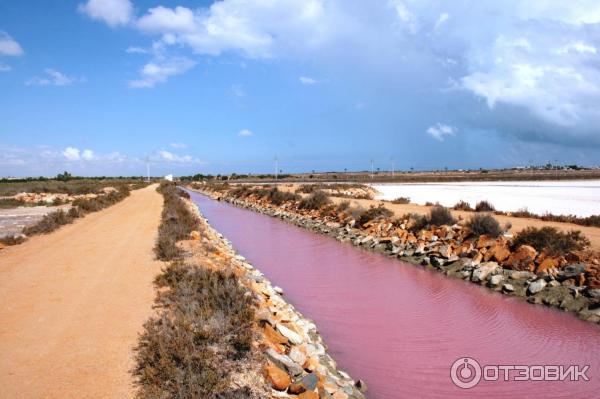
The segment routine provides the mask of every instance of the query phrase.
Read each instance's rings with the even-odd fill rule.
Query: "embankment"
[[[474,236],[467,226],[458,224],[427,227],[413,231],[407,226],[411,221],[405,220],[399,224],[383,219],[375,219],[359,227],[351,216],[338,214],[330,209],[322,212],[318,209],[299,209],[298,201],[290,200],[275,206],[267,200],[251,194],[243,198],[237,198],[228,192],[213,192],[205,190],[205,194],[261,213],[280,218],[296,225],[321,233],[366,249],[376,251],[401,260],[484,286],[507,295],[522,298],[533,304],[543,304],[576,314],[579,318],[594,323],[600,323],[600,298],[599,261],[594,258],[581,259],[577,252],[552,256],[539,252],[526,244],[514,249],[509,239],[504,237],[492,238],[485,235]]]
[[[194,223],[184,222],[188,230],[192,225],[196,230],[188,231],[189,239],[176,242],[178,251],[166,250],[158,242],[157,255],[172,254],[175,259],[155,281],[159,292],[156,302],[159,312],[147,322],[137,347],[137,365],[135,370],[141,397],[171,396],[182,393],[204,398],[261,398],[270,397],[310,399],[315,398],[363,398],[364,383],[352,380],[350,376],[338,368],[335,362],[329,354],[315,324],[306,318],[284,299],[282,289],[273,286],[267,278],[241,256],[236,254],[229,241],[211,227],[195,206],[185,198],[185,193],[178,192],[176,197],[163,186],[162,191],[173,210],[163,212],[162,241],[167,241],[165,235],[182,224],[165,225],[165,219],[178,218],[188,221],[193,214]],[[185,204],[187,211],[180,210],[180,204]]]

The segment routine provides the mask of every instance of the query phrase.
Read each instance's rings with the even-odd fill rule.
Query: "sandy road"
[[[90,215],[49,235],[36,237],[23,244],[0,251],[0,398],[130,398],[134,392],[129,371],[133,365],[132,348],[145,320],[151,315],[154,292],[152,281],[162,264],[154,260],[152,250],[160,219],[163,198],[155,191],[156,185],[133,192],[129,198],[105,210]]]

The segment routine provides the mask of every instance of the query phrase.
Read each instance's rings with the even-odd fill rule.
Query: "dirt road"
[[[163,198],[155,191],[156,185],[132,192],[129,198],[105,210],[90,215],[49,235],[34,237],[24,244],[0,251],[0,398],[125,398],[133,395],[132,379],[128,371],[133,367],[132,350],[144,322],[151,314],[154,295],[152,280],[160,270],[161,263],[154,260],[152,250],[160,219]]]

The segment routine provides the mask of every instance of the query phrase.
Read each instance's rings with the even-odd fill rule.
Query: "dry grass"
[[[158,259],[165,261],[173,260],[181,257],[182,251],[176,246],[176,242],[187,238],[192,230],[198,230],[198,222],[181,198],[187,194],[171,182],[163,182],[157,190],[163,195],[164,201],[164,205],[162,213],[162,219],[156,244],[154,250]]]
[[[144,324],[144,330],[135,349],[136,365],[133,372],[137,380],[139,398],[252,398],[250,388],[231,389],[231,375],[239,370],[241,360],[248,356],[251,346],[254,315],[254,305],[252,297],[233,274],[196,267],[173,261],[154,282],[161,292],[157,299],[157,305],[163,310]]]
[[[330,205],[331,201],[327,195],[321,190],[317,190],[312,192],[309,196],[306,197],[301,200],[298,206],[299,209],[316,210],[321,208],[326,205]]]

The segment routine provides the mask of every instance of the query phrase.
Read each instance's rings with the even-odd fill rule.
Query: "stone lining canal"
[[[598,326],[580,321],[573,316],[553,309],[530,305],[519,299],[500,295],[483,288],[364,250],[254,212],[213,200],[191,191],[192,199],[212,225],[232,242],[236,249],[275,284],[283,288],[287,299],[307,317],[315,321],[328,345],[330,353],[343,369],[368,383],[368,398],[467,398],[471,397],[504,398],[524,397],[535,398],[581,398],[598,397],[600,390],[600,330]],[[483,381],[469,391],[455,387],[450,378],[450,368],[455,359],[466,356],[474,358],[482,365],[589,365],[589,382],[525,382]]]

